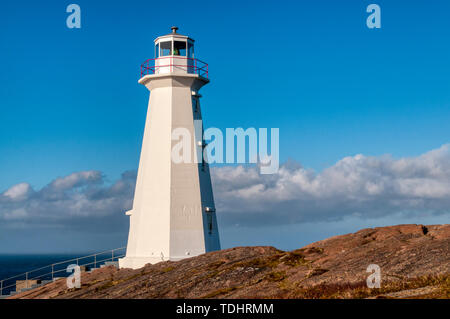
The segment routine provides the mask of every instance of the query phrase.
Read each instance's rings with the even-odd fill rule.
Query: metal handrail
[[[185,68],[191,72],[207,78],[209,77],[209,68],[207,63],[195,58],[191,58],[180,56],[173,55],[175,56],[168,56],[151,59],[146,60],[145,62],[141,64],[141,77],[146,75],[155,74],[158,68],[171,67],[177,67],[181,68],[181,67]],[[185,65],[181,64],[174,64],[172,60],[177,59],[192,61],[192,65],[188,64]],[[164,60],[165,59],[170,59],[170,64],[156,65],[156,61]]]
[[[52,272],[51,272],[32,278],[25,279],[30,281],[32,280],[35,280],[49,275],[52,274]],[[99,263],[100,263],[112,260],[112,258],[111,258],[109,258],[98,261],[96,262]],[[4,289],[10,288],[16,286],[16,284],[11,284],[13,285],[6,286],[1,289]],[[68,270],[64,269],[63,269],[53,272],[53,274],[60,272],[65,272]],[[94,262],[89,263],[80,265],[78,266],[86,266],[92,264],[94,264]],[[125,256],[125,254],[121,255],[115,256],[113,258],[120,258]],[[52,280],[54,280],[54,277],[52,277]],[[2,295],[0,291],[0,296]],[[23,275],[27,273],[22,274]],[[28,284],[27,285],[28,287]]]
[[[66,268],[57,270],[55,270],[55,266],[71,262],[76,261],[77,265],[82,266],[88,266],[94,264],[94,269],[96,265],[108,261],[114,261],[114,260],[125,256],[125,254],[115,254],[115,252],[119,250],[123,250],[127,247],[122,247],[97,253],[76,258],[66,260],[31,270],[30,271],[13,276],[0,280],[0,296],[4,295],[3,294],[3,290],[16,286],[17,282],[8,286],[4,286],[4,283],[12,279],[21,277],[25,276],[26,284],[26,288],[28,288],[28,281],[32,280],[41,279],[51,275],[51,279],[53,282],[56,273],[63,272],[67,271]],[[30,278],[29,277],[30,274],[35,272],[51,267],[51,272],[46,273],[41,275]],[[80,265],[80,260],[82,260],[90,257],[94,257],[94,261],[83,264]],[[111,257],[105,258],[106,259],[97,260],[97,256],[106,254],[111,253]]]

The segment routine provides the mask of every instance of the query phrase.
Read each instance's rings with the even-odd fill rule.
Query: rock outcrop
[[[66,280],[62,279],[39,288],[16,295],[11,298],[374,298],[450,298],[450,225],[399,225],[394,226],[360,230],[355,233],[330,238],[309,245],[297,250],[287,252],[271,247],[238,247],[210,253],[176,262],[168,261],[146,266],[137,270],[108,267],[82,274],[82,287],[78,289],[67,289]],[[365,281],[369,275],[366,271],[369,264],[378,264],[381,270],[381,288],[368,289]]]

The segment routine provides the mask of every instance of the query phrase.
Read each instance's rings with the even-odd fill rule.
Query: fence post
[[[54,281],[54,264],[52,264],[51,267],[52,271],[51,269],[52,281]]]
[[[1,280],[0,283],[0,296],[4,295],[2,294],[3,288],[3,280]]]
[[[79,259],[78,258],[76,259],[77,265],[79,265]]]
[[[28,272],[26,272],[26,288],[28,288]],[[17,286],[16,289],[17,291]]]
[[[114,250],[112,250],[112,261],[114,261]]]
[[[96,268],[96,255],[94,255],[94,268]]]

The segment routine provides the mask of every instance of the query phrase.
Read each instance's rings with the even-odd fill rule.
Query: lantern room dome
[[[158,58],[166,56],[177,56],[189,58],[194,58],[194,40],[184,35],[177,33],[178,27],[173,26],[175,27],[171,27],[172,31],[171,33],[158,37],[154,40],[155,44],[155,58]]]
[[[175,37],[189,39],[194,42],[195,40],[192,39],[185,35],[183,35],[177,32],[178,28],[179,27],[174,26],[172,27],[171,28],[172,32],[168,34],[161,36],[157,37],[154,41],[155,41],[155,43],[160,39],[162,38]]]

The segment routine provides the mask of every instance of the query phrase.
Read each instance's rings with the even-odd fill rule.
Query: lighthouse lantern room
[[[195,71],[194,54],[194,40],[186,36],[177,33],[177,27],[172,27],[172,33],[158,37],[155,41],[155,58],[156,74],[175,72],[173,73],[192,73]]]

